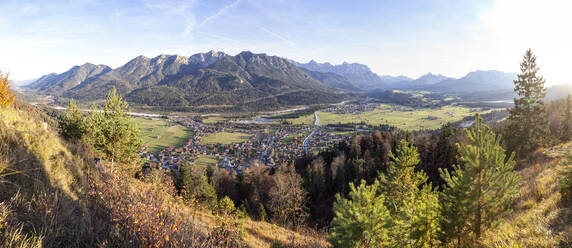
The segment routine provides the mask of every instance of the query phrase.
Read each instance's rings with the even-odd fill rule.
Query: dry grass
[[[60,139],[53,129],[34,113],[9,109],[0,109],[0,247],[243,247],[269,247],[273,241],[278,240],[287,247],[320,247],[326,244],[323,235],[299,233],[264,222],[243,220],[245,232],[242,238],[233,223],[217,217],[192,203],[185,202],[177,196],[168,176],[158,173],[141,180],[126,174],[129,169],[112,171],[104,162],[105,171],[99,171],[92,162],[93,154],[84,145],[68,143]]]
[[[248,235],[245,239],[246,243],[251,247],[271,247],[272,242],[278,241],[288,247],[330,247],[329,243],[326,240],[326,233],[313,230],[300,230],[294,231],[266,222],[247,220],[244,225]]]
[[[563,206],[560,202],[559,182],[560,170],[572,166],[571,162],[566,157],[566,153],[572,152],[572,142],[551,148],[542,153],[547,156],[540,159],[519,171],[521,176],[520,195],[514,204],[512,213],[500,223],[498,229],[487,232],[483,240],[483,245],[487,247],[572,247],[572,209],[568,206]]]

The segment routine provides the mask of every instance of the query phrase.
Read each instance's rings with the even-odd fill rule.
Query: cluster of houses
[[[379,106],[379,104],[373,103],[370,103],[366,104],[352,104],[340,105],[336,106],[323,110],[325,112],[330,112],[340,114],[347,114],[358,115],[364,112],[371,111],[375,109]]]
[[[149,153],[144,147],[141,154],[148,162],[149,167],[178,170],[185,160],[192,164],[199,156],[209,156],[217,158],[219,167],[239,173],[256,161],[266,166],[273,167],[289,163],[304,154],[303,144],[305,140],[315,127],[307,126],[277,125],[266,125],[235,123],[230,122],[222,124],[209,125],[188,119],[178,118],[177,122],[193,130],[194,134],[183,147],[168,147],[155,155]],[[314,151],[326,149],[343,139],[350,139],[347,137],[323,130],[317,131],[306,141],[308,146]],[[251,135],[250,139],[239,143],[227,144],[204,144],[199,141],[210,133],[223,132],[245,132]]]

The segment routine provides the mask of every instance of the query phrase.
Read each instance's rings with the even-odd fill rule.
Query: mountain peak
[[[378,75],[372,72],[368,66],[363,64],[343,62],[343,63],[337,65],[333,65],[327,62],[325,63],[319,63],[313,60],[305,64],[300,63],[296,63],[298,66],[308,70],[326,73],[328,72],[337,74],[346,78],[352,82],[353,84],[362,89],[366,89],[379,88],[384,87],[384,83],[383,83]]]
[[[188,62],[191,64],[195,64],[200,66],[201,67],[205,67],[210,65],[216,62],[225,57],[230,56],[222,52],[220,52],[212,50],[211,51],[204,53],[198,53],[193,55],[188,58]]]

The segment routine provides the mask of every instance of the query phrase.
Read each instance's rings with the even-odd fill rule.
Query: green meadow
[[[175,146],[175,147],[184,145],[192,136],[193,132],[191,129],[178,124],[170,123],[165,119],[159,118],[155,118],[135,117],[134,120],[137,123],[143,143],[147,144],[149,152],[156,154],[163,149],[171,145]]]
[[[196,158],[193,164],[194,165],[200,167],[206,167],[204,168],[211,166],[216,167],[218,164],[218,160],[216,157],[212,156],[203,155],[201,156]]]
[[[239,143],[250,140],[251,135],[245,133],[235,132],[219,132],[217,133],[211,133],[201,138],[200,144],[204,145],[211,144],[228,144]]]
[[[227,120],[227,118],[220,116],[210,116],[203,119],[202,122],[206,124],[214,124],[218,122],[223,122]]]
[[[394,107],[391,109],[381,109],[389,106],[383,105],[374,110],[361,113],[357,115],[349,114],[341,114],[318,111],[319,125],[335,124],[340,123],[344,124],[349,123],[357,123],[364,122],[370,125],[375,125],[386,124],[406,130],[435,129],[448,122],[453,122],[458,121],[467,116],[473,115],[475,112],[484,113],[490,112],[492,110],[482,111],[479,109],[473,109],[465,107],[451,105],[433,109],[431,108],[420,108]]]

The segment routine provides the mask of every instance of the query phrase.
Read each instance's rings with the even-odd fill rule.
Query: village
[[[255,124],[242,122],[228,122],[212,124],[207,124],[187,118],[175,118],[171,121],[189,128],[193,131],[193,136],[181,147],[170,146],[155,154],[148,152],[145,145],[139,154],[147,161],[146,167],[168,169],[178,171],[184,161],[193,164],[202,157],[215,158],[218,167],[241,174],[244,169],[248,168],[255,162],[271,168],[282,165],[288,164],[308,153],[316,153],[327,149],[343,140],[350,140],[350,135],[337,133],[324,126],[312,125]],[[204,142],[210,135],[233,134],[243,134],[243,140],[236,142]]]

